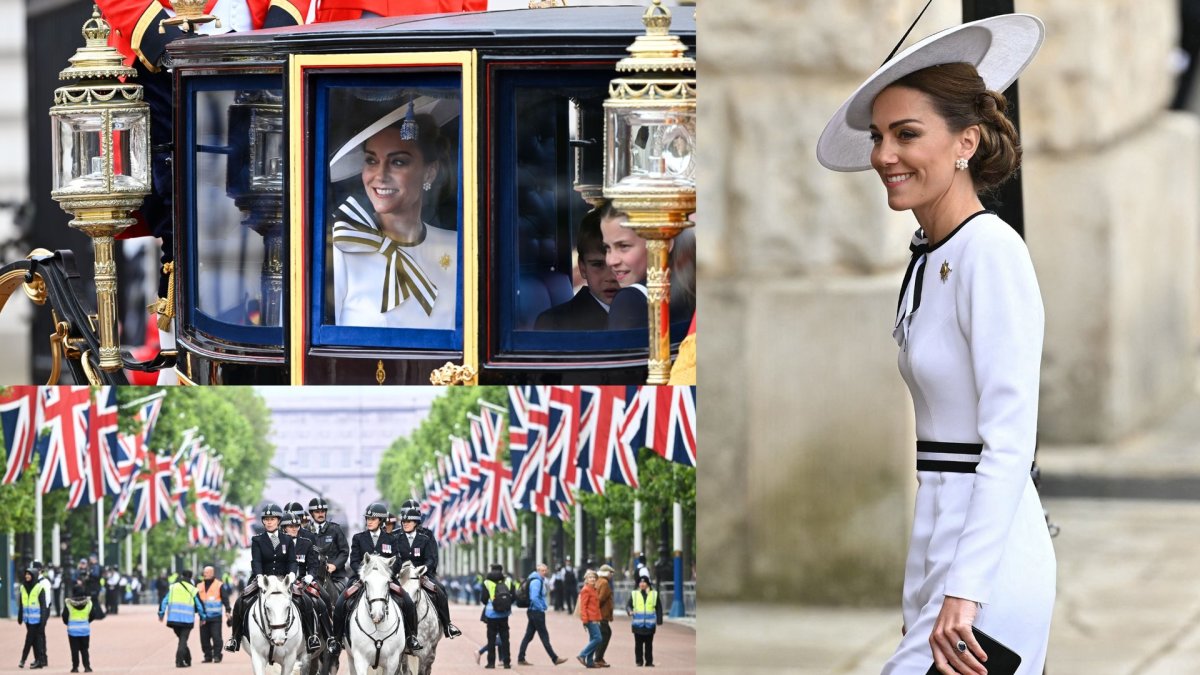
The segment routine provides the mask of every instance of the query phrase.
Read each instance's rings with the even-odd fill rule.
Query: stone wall
[[[814,144],[830,114],[885,57],[925,2],[755,0],[747,3],[700,2],[700,132],[707,150],[700,178],[699,271],[706,337],[699,374],[704,400],[700,422],[707,462],[698,485],[704,596],[840,604],[896,604],[898,597],[914,488],[912,404],[896,369],[891,319],[915,221],[909,213],[891,213],[874,175],[828,172],[815,161]],[[1016,9],[1038,14],[1048,25],[1045,47],[1021,81],[1027,233],[1048,313],[1040,427],[1043,440],[1097,441],[1133,431],[1178,400],[1191,371],[1184,367],[1195,344],[1197,184],[1200,155],[1195,117],[1163,112],[1174,85],[1168,62],[1177,35],[1174,1],[1067,3],[1019,1]],[[957,3],[934,3],[908,42],[960,22]]]

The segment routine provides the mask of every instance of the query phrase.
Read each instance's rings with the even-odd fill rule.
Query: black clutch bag
[[[989,675],[1015,675],[1022,658],[1015,652],[980,630],[973,627],[971,631],[987,656],[987,662],[984,664]],[[926,675],[941,675],[935,665],[931,665]]]

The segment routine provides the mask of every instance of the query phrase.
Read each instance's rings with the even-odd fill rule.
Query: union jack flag
[[[172,460],[169,456],[152,454],[147,457],[145,470],[137,475],[132,500],[132,508],[135,514],[134,530],[145,531],[162,521],[172,517],[175,510],[175,504],[171,495]]]
[[[473,455],[472,447],[465,439],[451,437],[452,447],[451,454],[459,480],[461,509],[458,515],[458,525],[472,535],[480,533],[481,529],[477,516],[481,508],[482,482],[479,466]]]
[[[197,427],[184,430],[183,439],[172,461],[172,499],[174,503],[174,519],[180,527],[186,527],[186,512],[189,505],[188,500],[188,493],[192,486],[193,480],[205,451],[203,444],[203,437],[199,435]]]
[[[512,470],[502,462],[499,456],[499,443],[500,417],[499,413],[486,407],[481,410],[481,416],[468,415],[472,430],[472,438],[476,446],[479,459],[480,472],[483,478],[483,498],[482,521],[489,532],[500,532],[513,531],[516,527],[516,516],[511,497]]]
[[[100,388],[90,406],[84,472],[81,480],[71,485],[67,509],[72,510],[81,506],[99,503],[104,496],[120,494],[121,486],[118,462],[127,463],[122,446],[118,442],[118,411],[116,389],[112,386],[105,386]]]
[[[546,492],[546,451],[549,421],[549,414],[544,387],[537,386],[509,387],[510,452],[514,477],[512,499],[515,507],[550,516],[550,504]]]
[[[632,422],[623,432],[623,440],[631,452],[645,446],[668,460],[692,467],[696,467],[696,410],[694,386],[646,386],[640,388],[633,408],[627,408],[626,420]]]
[[[433,468],[428,468],[425,473],[424,479],[425,497],[424,504],[425,514],[424,523],[433,532],[439,541],[446,539],[443,524],[443,491],[437,475]]]
[[[7,449],[7,459],[2,484],[10,484],[19,479],[24,470],[30,466],[35,448],[40,426],[38,416],[40,412],[39,401],[39,390],[37,386],[20,385],[8,387],[6,391],[0,395],[0,422],[2,426],[3,440]]]
[[[48,429],[49,433],[43,433],[35,443],[40,458],[41,474],[39,480],[39,490],[44,494],[56,489],[67,488],[80,480],[84,473],[84,461],[87,438],[88,412],[90,405],[90,388],[86,386],[57,386],[42,388],[43,431]]]
[[[546,474],[543,479],[544,491],[549,499],[574,504],[573,489],[578,489],[580,480],[578,466],[581,400],[580,388],[576,386],[550,386],[549,391],[547,416],[548,434],[546,448]]]
[[[219,458],[208,448],[197,460],[195,467],[196,500],[192,506],[197,524],[189,529],[189,541],[193,544],[211,545],[220,541],[222,533],[221,510],[224,500],[223,492],[224,472]]]
[[[635,488],[639,487],[636,454],[625,444],[621,442],[623,430],[635,421],[625,419],[627,386],[581,386],[580,448],[579,452],[580,488],[603,495],[606,480]]]
[[[142,469],[150,452],[150,439],[165,397],[166,391],[161,391],[149,397],[126,404],[125,408],[136,408],[134,419],[139,428],[133,433],[119,433],[117,440],[121,447],[117,468],[121,485],[121,489],[109,517],[110,526],[126,512],[133,490],[135,478]]]

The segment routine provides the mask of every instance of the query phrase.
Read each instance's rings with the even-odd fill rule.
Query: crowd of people
[[[27,630],[20,665],[23,669],[32,652],[31,670],[46,667],[46,626],[51,616],[60,616],[66,626],[74,671],[92,672],[89,649],[91,622],[119,612],[120,605],[143,602],[142,595],[157,595],[158,619],[174,632],[178,641],[174,663],[179,669],[192,666],[189,638],[198,621],[203,662],[220,663],[223,651],[236,652],[245,645],[247,611],[257,597],[259,575],[293,576],[293,600],[299,612],[305,649],[309,654],[325,649],[336,654],[346,641],[346,621],[360,594],[359,570],[367,553],[392,557],[396,574],[406,561],[426,569],[422,584],[430,596],[445,638],[462,635],[450,620],[449,601],[451,594],[462,604],[477,602],[482,606],[480,620],[487,625],[487,640],[477,653],[477,664],[487,655],[486,668],[512,668],[512,645],[509,622],[515,610],[526,612],[525,630],[517,648],[517,665],[529,665],[528,648],[536,636],[555,666],[569,661],[552,647],[545,614],[551,610],[577,615],[583,626],[587,642],[575,658],[586,668],[605,668],[614,617],[614,568],[605,563],[596,567],[591,561],[577,570],[567,558],[552,571],[541,561],[527,577],[517,580],[497,562],[484,574],[454,578],[443,584],[438,577],[438,544],[431,531],[423,527],[420,504],[410,499],[393,515],[383,503],[372,503],[364,514],[364,529],[349,538],[338,524],[327,521],[328,504],[320,497],[312,499],[307,510],[296,501],[283,507],[268,502],[259,515],[264,530],[252,538],[250,582],[229,573],[219,576],[214,565],[204,567],[197,581],[191,569],[169,574],[165,570],[148,584],[139,567],[125,574],[113,567],[102,568],[93,556],[66,570],[32,563],[21,578],[18,620]],[[642,557],[626,575],[638,580],[623,607],[632,619],[636,665],[654,667],[653,636],[663,619],[662,603]],[[425,647],[417,640],[417,620],[414,600],[402,589],[394,595],[404,619],[407,653],[416,653]],[[229,641],[222,640],[224,626],[231,628]]]

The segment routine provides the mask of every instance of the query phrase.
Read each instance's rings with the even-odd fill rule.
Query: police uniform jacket
[[[397,544],[398,557],[395,565],[398,570],[404,561],[411,561],[414,567],[425,565],[427,575],[436,577],[438,561],[438,546],[436,541],[425,528],[418,528],[414,531],[411,543],[407,533],[400,531],[393,534]]]
[[[268,534],[264,532],[253,537],[251,541],[252,565],[252,574],[256,577],[261,574],[283,576],[289,573],[298,573],[294,555],[295,545],[295,539],[281,532],[278,535],[279,545],[273,548]]]
[[[350,547],[344,532],[337,523],[327,521],[322,524],[313,523],[311,533],[314,539],[314,546],[316,550],[324,553],[328,562],[336,566],[332,578],[340,580],[346,578],[346,566],[349,560],[350,552]]]
[[[313,539],[304,536],[302,529],[301,534],[295,539],[294,554],[298,578],[307,575],[317,578],[320,572],[319,553],[314,547]]]
[[[371,532],[365,530],[354,535],[351,545],[350,564],[351,575],[356,579],[366,553],[391,557],[397,555],[396,543],[393,537],[380,528],[377,541],[373,541]]]

